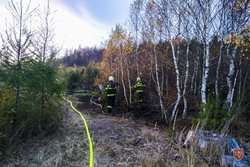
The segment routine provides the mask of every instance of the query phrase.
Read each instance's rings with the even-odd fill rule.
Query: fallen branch
[[[103,108],[101,104],[94,102],[93,99],[94,95],[93,95],[90,100],[91,103],[102,108]]]

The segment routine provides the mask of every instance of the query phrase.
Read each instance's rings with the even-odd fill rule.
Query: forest
[[[184,130],[194,128],[202,130],[207,130],[238,137],[249,150],[250,100],[250,65],[250,0],[134,0],[130,7],[129,26],[116,25],[111,31],[102,48],[92,47],[80,47],[66,50],[62,55],[59,48],[54,41],[54,26],[53,11],[50,7],[49,0],[46,6],[33,9],[20,3],[10,0],[8,8],[14,20],[6,23],[6,30],[0,32],[2,43],[0,55],[0,162],[6,156],[11,155],[22,142],[37,136],[49,136],[54,134],[61,128],[65,115],[65,107],[66,103],[61,96],[65,95],[78,105],[80,99],[87,99],[86,109],[91,104],[89,116],[95,124],[95,120],[91,116],[91,112],[103,113],[106,120],[113,118],[106,112],[106,108],[101,108],[89,103],[91,96],[97,98],[102,103],[107,99],[101,94],[100,85],[105,85],[108,81],[109,76],[113,76],[118,85],[114,111],[122,119],[129,114],[128,122],[133,119],[133,113],[140,112],[140,120],[164,129],[170,142],[181,136]],[[195,157],[190,157],[189,151],[184,154],[179,153],[180,157],[186,157],[179,161],[189,166],[212,164],[211,160],[204,162]],[[136,103],[134,87],[137,77],[141,78],[144,85],[143,104]],[[169,158],[153,162],[146,160],[131,165],[151,166],[165,164],[169,166],[179,166],[171,163],[175,160]],[[161,139],[150,130],[150,136]],[[37,24],[33,26],[31,20],[37,20]],[[64,166],[66,162],[61,161],[60,165]],[[98,161],[96,166],[102,166]],[[216,166],[217,161],[211,166]],[[2,165],[6,165],[6,160]],[[63,57],[59,58],[60,53]]]

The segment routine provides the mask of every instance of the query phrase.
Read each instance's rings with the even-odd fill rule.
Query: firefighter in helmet
[[[106,86],[105,87],[105,91],[106,95],[107,103],[108,112],[111,112],[114,105],[115,100],[116,92],[117,83],[115,81],[113,76],[109,76],[108,82]]]
[[[141,79],[140,77],[137,77],[136,83],[133,87],[133,88],[135,91],[135,102],[138,103],[142,103],[143,101],[143,87],[146,87],[144,86],[146,85],[142,84]]]

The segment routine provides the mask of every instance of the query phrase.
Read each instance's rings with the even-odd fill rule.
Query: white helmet
[[[114,81],[114,77],[113,76],[109,76],[109,81]]]
[[[137,77],[137,82],[140,81],[141,81],[140,77]]]

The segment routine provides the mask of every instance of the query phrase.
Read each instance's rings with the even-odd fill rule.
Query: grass
[[[95,111],[85,106],[81,110],[87,117],[94,146],[94,154],[95,166],[126,166],[149,167],[188,167],[198,167],[218,166],[219,151],[213,145],[209,146],[207,150],[202,150],[197,146],[197,142],[194,141],[190,143],[188,148],[183,147],[183,140],[186,136],[186,132],[188,128],[181,130],[171,130],[171,136],[166,130],[158,128],[154,125],[149,125],[141,121],[134,122],[131,118],[126,118],[122,116],[113,116]],[[63,125],[58,133],[44,138],[32,139],[23,143],[18,150],[18,151],[8,157],[4,162],[0,162],[0,166],[72,166],[88,166],[88,145],[83,127],[78,116],[68,109],[64,114]],[[78,102],[80,106],[83,103]]]

